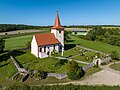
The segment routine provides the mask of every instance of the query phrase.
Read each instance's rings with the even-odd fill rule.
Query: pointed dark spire
[[[56,18],[54,24],[55,25],[51,28],[54,29],[64,29],[61,25],[58,13],[58,11],[56,11]]]

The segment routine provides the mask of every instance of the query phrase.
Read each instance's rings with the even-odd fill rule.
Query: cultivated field
[[[104,28],[116,28],[120,29],[120,27],[101,27]]]
[[[90,28],[66,28],[64,29],[68,31],[77,30],[84,30],[88,31],[92,29]]]
[[[19,34],[30,33],[41,32],[45,30],[18,30],[16,31],[5,32],[1,32],[0,35],[8,35]]]

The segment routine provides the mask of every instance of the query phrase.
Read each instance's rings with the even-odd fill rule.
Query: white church
[[[62,56],[63,55],[64,45],[64,28],[61,26],[59,16],[57,11],[56,13],[56,18],[54,24],[54,25],[51,29],[51,33],[41,34],[35,34],[32,39],[31,46],[31,53],[35,55],[35,56],[39,58],[43,58],[47,57],[51,55],[51,52],[55,51],[58,52],[62,52]]]

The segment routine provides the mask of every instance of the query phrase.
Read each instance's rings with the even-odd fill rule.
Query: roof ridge
[[[38,46],[44,46],[48,45],[57,44],[59,43],[58,39],[55,37],[54,33],[43,33],[45,34],[41,33],[43,34],[36,34],[35,37],[36,41]]]

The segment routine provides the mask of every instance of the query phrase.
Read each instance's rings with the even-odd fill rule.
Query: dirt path
[[[120,71],[115,70],[111,68],[110,69],[110,65],[114,64],[114,61],[113,63],[111,63],[107,65],[99,66],[105,70],[115,73],[119,74],[120,76]],[[115,62],[117,64],[118,63],[120,63],[120,60],[119,62]]]
[[[108,67],[112,64],[114,63],[110,63],[110,64],[102,66],[99,67],[103,68],[103,70],[99,72],[95,73],[94,74],[89,76],[82,80],[69,82],[65,83],[53,84],[46,84],[49,85],[64,85],[68,84],[81,85],[107,85],[111,86],[116,85],[120,85],[120,71],[118,71],[114,70]],[[120,63],[120,62],[116,62],[119,63]]]

